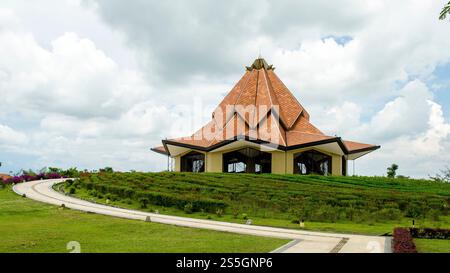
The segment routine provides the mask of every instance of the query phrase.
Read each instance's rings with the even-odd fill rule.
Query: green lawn
[[[268,252],[288,242],[288,240],[242,235],[204,230],[179,227],[154,223],[149,223],[133,220],[122,219],[59,208],[55,206],[45,204],[21,197],[12,192],[10,188],[0,189],[0,252],[69,252],[66,248],[68,241],[76,241],[80,243],[82,252],[220,252]]]
[[[440,239],[414,239],[414,242],[417,248],[418,252],[425,253],[450,253],[450,240]]]
[[[64,190],[69,191],[72,187],[77,197],[105,204],[108,198],[110,204],[122,207],[147,211],[158,211],[165,214],[232,222],[245,223],[246,218],[252,218],[253,224],[291,228],[300,228],[292,219],[306,218],[306,229],[322,231],[377,235],[391,233],[394,227],[403,226],[411,226],[414,217],[416,227],[431,227],[450,228],[450,218],[448,211],[450,200],[450,185],[425,180],[403,179],[391,179],[380,177],[340,177],[281,175],[220,174],[216,173],[193,174],[189,173],[106,173],[89,175]],[[194,204],[193,211],[186,211],[183,204]],[[217,215],[216,208],[224,205],[223,214]],[[147,200],[146,208],[142,207],[142,198]]]

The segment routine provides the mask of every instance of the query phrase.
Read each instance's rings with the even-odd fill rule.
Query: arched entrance
[[[205,170],[205,155],[201,153],[193,151],[181,157],[181,172],[204,172]]]
[[[331,156],[322,153],[315,150],[311,150],[295,154],[294,155],[294,174],[312,174],[331,175],[331,164],[332,160]]]
[[[250,148],[244,148],[239,150],[223,154],[223,172],[232,173],[271,173],[271,165],[272,155],[269,153]]]

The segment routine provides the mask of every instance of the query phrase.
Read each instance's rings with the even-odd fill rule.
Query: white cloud
[[[11,106],[42,112],[53,112],[86,117],[100,116],[109,117],[116,116],[141,99],[149,92],[148,87],[136,71],[121,70],[114,61],[109,58],[88,39],[80,38],[75,33],[67,33],[55,39],[52,43],[51,50],[47,50],[38,45],[31,34],[3,31],[0,35],[0,51],[10,53],[0,59],[0,70],[1,80],[0,87],[4,100]]]
[[[450,161],[450,154],[446,153],[450,145],[450,124],[444,118],[441,105],[431,100],[432,94],[422,82],[416,80],[409,83],[399,91],[399,96],[390,101],[367,122],[362,122],[359,117],[360,108],[348,101],[341,106],[332,108],[323,119],[324,127],[336,130],[341,130],[344,139],[354,139],[382,145],[381,149],[357,160],[358,174],[383,174],[387,166],[393,163],[400,165],[400,172],[405,175],[420,177],[426,177],[447,166]]]
[[[233,1],[220,5],[194,1],[174,7],[164,2],[84,1],[55,1],[47,0],[38,4],[21,1],[4,1],[0,6],[0,52],[9,52],[0,58],[0,92],[2,103],[0,110],[0,138],[18,153],[31,154],[37,158],[32,164],[74,166],[96,168],[108,165],[123,169],[159,170],[165,167],[165,159],[148,151],[151,146],[160,143],[161,138],[183,136],[191,133],[201,125],[195,121],[209,119],[212,109],[232,87],[260,50],[269,63],[273,63],[279,76],[308,110],[314,123],[325,132],[351,139],[383,145],[381,149],[359,160],[358,171],[369,174],[382,174],[392,161],[398,162],[406,174],[421,176],[437,171],[449,159],[444,152],[450,148],[448,126],[440,108],[449,106],[433,97],[434,90],[425,84],[437,65],[448,62],[450,55],[450,41],[442,36],[448,29],[448,23],[436,19],[442,3],[427,1],[371,1],[367,3],[350,0],[331,5],[326,1],[285,1],[281,3],[262,0],[258,5]],[[194,109],[203,109],[193,118]],[[197,105],[199,97],[204,99]]]
[[[27,143],[28,139],[26,135],[11,128],[5,125],[0,124],[0,146],[7,147],[5,146],[14,145],[23,145]]]

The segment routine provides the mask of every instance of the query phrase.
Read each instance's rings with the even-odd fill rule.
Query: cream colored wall
[[[338,176],[342,175],[341,155],[334,154],[324,151],[320,149],[315,148],[313,149],[333,157],[332,158],[332,163],[331,161],[332,167],[331,174],[334,175]],[[303,149],[299,149],[291,150],[286,152],[286,173],[289,174],[294,174],[293,163],[294,154],[298,154],[296,153],[307,151],[312,149],[310,148],[301,148]]]
[[[175,156],[174,159],[174,165],[175,163],[174,169],[176,172],[180,172],[181,171],[180,167],[181,169],[181,156]]]
[[[210,153],[206,153],[206,169],[205,167],[206,172],[222,172],[223,165],[222,160],[223,159],[222,154],[224,153],[220,152],[208,152]]]
[[[286,153],[282,151],[273,151],[275,152],[271,152],[272,156],[272,160],[271,164],[272,173],[277,174],[285,174],[286,172]]]
[[[336,175],[338,176],[342,175],[342,159],[340,155],[328,154],[332,156],[332,175]]]

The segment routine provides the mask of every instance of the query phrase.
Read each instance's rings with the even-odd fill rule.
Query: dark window
[[[272,158],[270,153],[260,151],[255,149],[249,148],[245,148],[239,150],[223,154],[223,172],[234,173],[271,173],[271,160]]]
[[[181,157],[181,171],[184,172],[204,172],[205,166],[205,158],[204,154],[196,152],[191,152]]]
[[[294,155],[294,174],[312,174],[331,175],[331,156],[322,153],[314,150],[312,150],[299,153]]]

